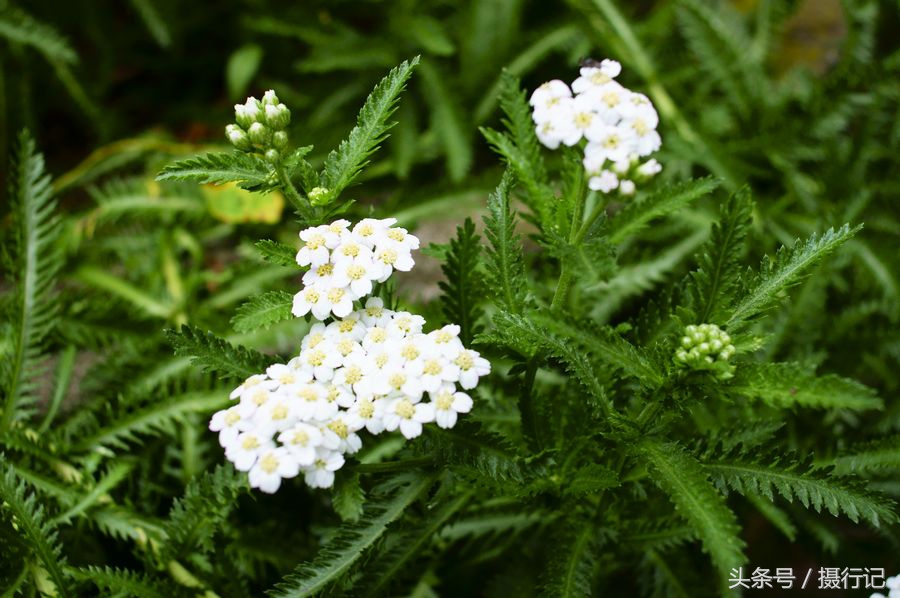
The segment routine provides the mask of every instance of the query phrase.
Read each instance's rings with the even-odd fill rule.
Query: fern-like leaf
[[[298,267],[296,260],[296,249],[288,245],[275,241],[266,239],[255,242],[255,247],[263,259],[270,263],[294,268]]]
[[[774,500],[773,490],[792,503],[796,498],[807,509],[812,508],[819,512],[824,508],[834,516],[845,514],[856,523],[861,518],[876,527],[896,521],[897,517],[893,510],[893,503],[888,499],[870,492],[849,480],[798,471],[799,465],[795,463],[781,468],[776,464],[752,462],[712,462],[704,465],[721,489],[730,488],[741,494],[748,492],[762,495],[770,501]]]
[[[544,586],[544,595],[562,598],[587,597],[594,595],[592,579],[597,563],[597,558],[594,546],[597,542],[597,529],[583,521],[568,523],[568,529],[554,543],[553,557],[548,569]]]
[[[300,566],[269,591],[269,595],[284,598],[313,596],[346,579],[347,573],[382,536],[389,525],[401,517],[406,509],[432,486],[433,477],[418,478],[407,476],[408,482],[393,493],[375,491],[381,495],[366,504],[364,514],[358,523],[343,525],[321,548],[314,561]],[[400,480],[390,480],[394,485]]]
[[[290,293],[283,291],[270,291],[256,296],[239,307],[231,321],[234,328],[239,333],[248,332],[268,327],[275,323],[292,318],[291,312],[293,299]]]
[[[81,568],[74,571],[74,576],[79,579],[93,583],[98,589],[110,593],[107,595],[119,595],[137,598],[165,598],[172,595],[174,588],[170,587],[157,580],[151,580],[148,576],[132,571],[110,567],[91,567]]]
[[[235,151],[230,153],[209,153],[185,159],[166,165],[156,178],[160,181],[170,180],[191,181],[204,184],[208,183],[218,185],[234,182],[244,189],[262,191],[270,189],[276,181],[272,168],[266,161],[256,156]]]
[[[710,238],[701,250],[699,267],[692,275],[691,293],[693,298],[696,323],[724,321],[726,308],[730,305],[735,290],[739,283],[740,262],[744,252],[744,240],[750,225],[752,205],[748,189],[744,187],[721,205],[721,214],[719,222],[714,225]]]
[[[419,60],[417,57],[409,61],[405,61],[390,71],[388,75],[379,82],[368,97],[357,118],[357,124],[338,148],[330,153],[326,159],[321,177],[321,185],[328,189],[328,200],[334,200],[355,179],[386,136],[393,123],[388,122],[396,108],[399,97]]]
[[[488,275],[488,287],[506,311],[520,314],[524,306],[527,289],[523,255],[520,236],[516,232],[516,216],[509,203],[509,194],[512,183],[511,176],[507,172],[494,192],[489,195],[487,204],[488,213],[483,219],[486,227],[485,234],[490,244],[487,253],[486,267]]]
[[[676,444],[647,438],[638,445],[637,450],[640,457],[649,466],[652,478],[669,497],[680,513],[696,531],[710,557],[724,579],[732,569],[742,566],[745,561],[743,550],[744,544],[739,535],[739,529],[735,515],[728,507],[724,498],[709,481],[709,475],[693,457]]]
[[[746,363],[739,366],[728,387],[730,391],[739,395],[761,400],[773,406],[782,408],[799,407],[864,410],[882,408],[882,402],[871,389],[858,382],[832,374],[817,376],[807,368],[799,364],[787,363]]]
[[[791,249],[781,248],[773,258],[766,257],[762,262],[759,273],[753,276],[746,282],[742,295],[732,307],[731,315],[726,327],[731,330],[744,326],[750,319],[771,307],[779,301],[782,292],[799,282],[807,273],[809,269],[835,250],[859,231],[863,226],[852,227],[846,224],[837,230],[830,229],[821,235],[813,235],[805,241],[797,241]]]
[[[712,177],[706,177],[663,187],[642,200],[629,203],[625,208],[609,221],[609,241],[614,244],[619,244],[644,227],[652,220],[673,212],[706,195],[710,194],[719,186],[720,182]]]
[[[10,316],[12,343],[10,352],[0,360],[0,384],[4,397],[2,414],[0,418],[0,432],[6,431],[15,419],[25,416],[26,408],[34,402],[34,392],[42,376],[41,358],[46,338],[55,325],[58,312],[58,303],[54,296],[55,281],[63,261],[58,245],[61,230],[59,218],[53,214],[57,203],[52,201],[50,177],[45,174],[43,156],[36,152],[34,140],[24,130],[20,135],[10,178],[10,196],[12,203],[13,227],[12,246],[4,249],[5,258],[12,266],[12,280],[15,286]]]
[[[245,379],[265,369],[272,360],[255,350],[240,346],[236,346],[210,332],[204,333],[198,328],[184,325],[179,332],[168,330],[167,335],[176,355],[190,357],[193,364],[207,371],[211,371],[229,377]]]
[[[896,471],[900,470],[900,436],[893,436],[858,445],[850,448],[833,459],[834,470],[835,474],[860,473],[874,473]]]
[[[442,267],[446,280],[438,282],[442,292],[442,308],[449,321],[457,323],[460,327],[460,338],[464,345],[469,345],[473,337],[479,332],[477,298],[483,294],[483,284],[479,269],[481,247],[479,242],[480,238],[475,232],[475,226],[471,219],[467,218],[462,226],[457,227],[457,236],[451,240],[450,247]]]
[[[70,588],[67,578],[66,560],[62,553],[62,549],[58,541],[56,527],[46,519],[46,515],[35,494],[26,492],[26,482],[18,480],[12,467],[7,466],[0,478],[0,513],[9,519],[29,549],[46,570],[59,596],[68,596]]]

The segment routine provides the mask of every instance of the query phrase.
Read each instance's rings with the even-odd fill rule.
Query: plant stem
[[[282,166],[278,164],[276,171],[283,191],[289,201],[309,224],[313,225],[317,224],[316,210],[299,193]]]

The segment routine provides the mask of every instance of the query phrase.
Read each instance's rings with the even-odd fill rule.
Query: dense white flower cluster
[[[530,99],[537,136],[541,143],[551,149],[556,149],[561,144],[572,147],[585,139],[583,164],[590,177],[589,188],[607,193],[617,189],[624,195],[632,195],[635,190],[634,178],[650,178],[662,169],[655,159],[641,161],[661,147],[661,139],[656,130],[659,120],[651,101],[644,95],[627,89],[615,80],[621,71],[621,64],[609,59],[581,68],[579,77],[570,86],[560,80],[553,80],[545,83],[535,90]]]
[[[469,412],[474,402],[465,391],[475,388],[480,377],[490,372],[490,363],[476,352],[465,348],[459,338],[460,327],[452,324],[424,334],[425,319],[413,313],[388,310],[380,298],[370,297],[362,308],[354,310],[352,302],[372,292],[372,282],[386,280],[394,270],[408,271],[414,264],[409,252],[418,247],[419,240],[403,229],[392,227],[394,219],[379,220],[365,219],[351,229],[346,220],[304,230],[300,235],[306,243],[297,256],[297,262],[311,267],[303,278],[305,287],[294,299],[293,314],[300,316],[310,312],[320,321],[335,316],[329,323],[316,322],[301,342],[300,353],[286,364],[272,364],[265,373],[251,376],[230,394],[236,404],[213,415],[209,427],[216,432],[228,458],[239,471],[248,471],[251,486],[270,493],[280,488],[281,480],[303,474],[308,485],[317,489],[333,486],[334,472],[344,466],[344,455],[359,452],[363,442],[358,433],[364,429],[373,434],[398,431],[408,439],[418,437],[427,422],[446,429],[456,425],[458,414]]]
[[[405,229],[393,226],[397,219],[389,218],[380,220],[364,218],[351,229],[347,220],[338,220],[330,224],[305,229],[299,234],[304,244],[296,256],[297,264],[311,268],[303,277],[304,288],[294,296],[292,313],[296,316],[303,316],[311,312],[316,319],[324,320],[332,314],[336,317],[346,317],[353,309],[353,302],[372,293],[373,282],[385,282],[395,270],[408,271],[415,265],[410,252],[419,247],[419,240]]]

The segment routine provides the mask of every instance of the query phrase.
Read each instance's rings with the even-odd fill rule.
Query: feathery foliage
[[[266,190],[274,184],[274,172],[270,165],[255,155],[233,152],[231,153],[210,153],[189,158],[169,164],[157,175],[157,180],[189,181],[219,185],[230,183],[236,183],[242,188],[250,190]]]
[[[522,311],[526,298],[526,278],[520,237],[516,232],[516,218],[510,207],[509,193],[512,182],[510,176],[504,176],[496,190],[489,195],[487,204],[488,214],[484,216],[485,234],[490,244],[487,250],[486,268],[488,273],[487,288],[491,290],[498,301],[508,312],[517,313]]]
[[[244,379],[260,371],[269,365],[269,361],[263,354],[248,348],[234,345],[210,332],[203,333],[200,329],[189,326],[183,326],[179,332],[168,331],[167,336],[177,355],[190,357],[194,365],[207,371],[215,372],[224,376]]]
[[[274,324],[291,318],[292,294],[282,291],[272,291],[255,297],[242,305],[236,310],[235,315],[232,319],[232,325],[237,332],[247,332],[268,327]]]
[[[438,284],[443,293],[442,298],[443,311],[448,320],[457,323],[460,327],[460,338],[467,346],[480,329],[478,319],[477,298],[482,295],[483,283],[480,271],[480,238],[475,232],[475,226],[471,219],[466,219],[463,225],[457,227],[457,235],[450,243],[450,247],[442,268],[446,280]]]

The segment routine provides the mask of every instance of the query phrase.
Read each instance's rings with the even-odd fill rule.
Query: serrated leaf
[[[365,501],[365,494],[360,483],[360,477],[358,473],[351,473],[353,474],[341,475],[336,478],[334,489],[332,493],[332,504],[335,511],[340,516],[342,521],[356,523],[364,512],[363,508]]]
[[[290,293],[283,291],[271,291],[254,297],[240,306],[231,321],[232,325],[236,332],[242,333],[270,327],[272,324],[289,319],[293,316],[291,312],[293,297]]]
[[[720,185],[720,181],[709,177],[674,184],[661,188],[642,200],[629,203],[624,209],[609,220],[608,227],[609,242],[613,244],[620,244],[643,228],[652,220],[680,209],[699,198],[711,193]]]
[[[216,336],[211,332],[203,333],[200,329],[186,325],[178,332],[169,329],[166,334],[170,343],[174,349],[175,355],[190,357],[193,364],[207,371],[212,371],[228,377],[245,379],[266,369],[270,363],[270,358],[252,349],[233,345],[227,341]]]
[[[807,274],[809,269],[835,250],[859,231],[862,225],[852,228],[847,224],[836,230],[830,229],[821,235],[813,235],[805,241],[796,241],[793,247],[789,249],[782,247],[773,258],[766,257],[762,262],[759,273],[754,275],[745,283],[743,293],[732,307],[731,316],[725,326],[729,331],[743,327],[750,319],[771,307],[779,301],[783,292],[800,281]]]
[[[50,63],[57,61],[72,64],[77,62],[78,58],[68,41],[53,27],[37,20],[20,9],[13,6],[4,1],[0,6],[0,36],[4,37],[13,42],[33,47],[43,54]]]
[[[488,288],[506,310],[512,313],[520,313],[524,306],[527,286],[520,236],[516,232],[516,214],[511,208],[509,198],[512,176],[506,172],[497,188],[487,197],[488,214],[483,217],[485,225],[485,234],[490,244],[487,253],[486,267],[488,274]]]
[[[799,364],[787,363],[743,363],[736,368],[735,375],[728,387],[729,391],[739,395],[761,400],[772,406],[781,408],[802,407],[861,410],[882,408],[883,404],[873,390],[854,380],[843,378],[833,374],[817,376],[807,368]]]
[[[191,181],[199,183],[220,185],[235,182],[243,189],[259,191],[271,188],[275,181],[272,168],[266,161],[256,156],[235,151],[231,153],[209,153],[177,161],[166,165],[155,179],[160,181],[169,180]]]
[[[296,256],[297,250],[291,246],[275,241],[266,239],[255,242],[255,246],[262,258],[271,263],[288,267],[297,268]]]
[[[442,293],[441,301],[443,310],[448,320],[460,326],[460,339],[464,345],[470,345],[472,337],[480,331],[478,317],[477,298],[483,295],[483,283],[479,270],[481,246],[479,242],[480,238],[475,232],[475,224],[467,217],[462,226],[457,227],[457,236],[452,239],[441,268],[447,280],[438,282]]]
[[[396,108],[399,97],[419,60],[418,56],[410,61],[405,61],[391,71],[372,91],[358,115],[356,125],[339,147],[330,153],[326,159],[320,179],[321,185],[328,189],[329,198],[332,202],[355,179],[386,136],[388,131],[392,125],[388,121]]]
[[[650,468],[651,476],[677,508],[679,513],[695,528],[705,550],[709,554],[721,577],[726,579],[731,570],[742,566],[747,561],[743,553],[744,544],[739,535],[740,529],[735,515],[728,507],[724,498],[710,482],[708,474],[698,462],[677,444],[646,437],[635,450]]]

